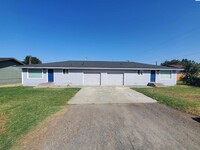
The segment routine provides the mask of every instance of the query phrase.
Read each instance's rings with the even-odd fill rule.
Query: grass
[[[177,83],[177,85],[186,85],[182,80],[178,80]]]
[[[200,115],[200,88],[198,87],[185,86],[181,85],[183,86],[166,87],[158,88],[141,88],[133,89],[144,94],[156,100],[160,103],[164,104],[179,110],[196,115]]]
[[[8,149],[15,144],[17,144],[16,142],[21,136],[25,134],[36,126],[40,122],[46,118],[50,115],[58,111],[66,105],[67,101],[79,91],[79,89],[42,89],[35,89],[31,87],[9,87],[7,88],[0,88],[0,149]]]

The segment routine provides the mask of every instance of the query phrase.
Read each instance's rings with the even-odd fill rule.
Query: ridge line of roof
[[[89,60],[68,60],[64,61],[60,61],[52,62],[41,63],[44,64],[49,64],[56,63],[71,62],[98,62],[113,63],[133,63],[146,65],[150,65],[159,66],[159,65],[150,64],[137,62],[131,61],[97,61],[93,60],[95,61]],[[38,65],[36,64],[31,64],[34,65]]]

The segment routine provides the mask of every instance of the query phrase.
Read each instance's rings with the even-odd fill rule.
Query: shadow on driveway
[[[199,124],[200,122],[200,117],[192,117],[192,119],[198,122]]]

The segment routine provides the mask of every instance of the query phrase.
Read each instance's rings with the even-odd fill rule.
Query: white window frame
[[[160,70],[159,73],[159,79],[162,80],[171,80],[172,78],[172,71],[170,70]],[[169,71],[170,73],[170,78],[162,78],[161,76],[161,72],[164,71]]]
[[[29,70],[33,69],[31,68],[32,69],[27,69],[27,79],[34,79],[32,80],[37,79],[43,79],[44,74],[43,76],[44,72],[43,74],[43,69],[38,68],[37,70],[42,70],[42,78],[29,78]],[[37,68],[32,68],[35,69]]]

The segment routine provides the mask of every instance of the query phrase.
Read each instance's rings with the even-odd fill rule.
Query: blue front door
[[[48,82],[54,82],[54,73],[53,69],[48,69]]]
[[[155,80],[156,77],[155,70],[152,70],[151,73],[150,82],[155,82],[156,78]]]

